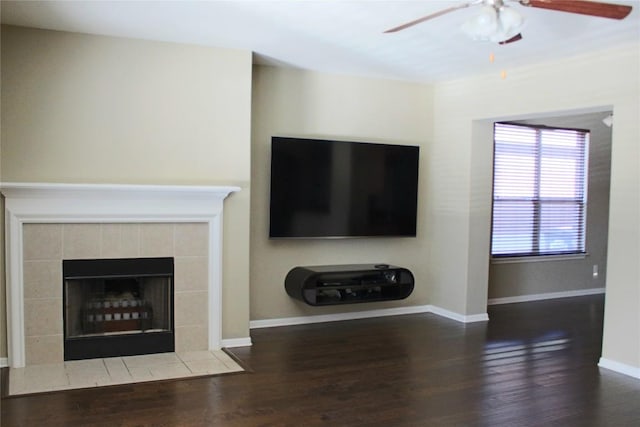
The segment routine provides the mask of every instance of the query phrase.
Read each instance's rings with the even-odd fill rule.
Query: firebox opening
[[[175,350],[173,304],[174,271],[173,258],[130,258],[128,259],[63,260],[64,283],[63,287],[64,327],[64,360],[71,360],[170,352]]]

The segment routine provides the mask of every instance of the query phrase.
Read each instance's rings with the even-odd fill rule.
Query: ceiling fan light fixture
[[[508,35],[507,39],[508,38],[512,37],[519,33],[522,29],[524,25],[524,17],[518,12],[515,9],[502,6],[498,13],[498,19],[501,29],[504,33]]]
[[[479,13],[473,16],[463,24],[462,29],[469,37],[475,40],[489,40],[492,35],[495,34],[499,27],[498,20],[498,11],[492,6],[486,5],[481,8]]]
[[[468,36],[474,40],[497,42],[501,42],[509,39],[519,34],[524,25],[524,17],[514,9],[504,6],[497,8],[491,5],[487,5],[482,7],[482,9],[480,13],[472,17],[463,24],[462,29]]]

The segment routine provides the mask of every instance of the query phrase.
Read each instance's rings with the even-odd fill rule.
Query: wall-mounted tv
[[[295,138],[274,136],[272,140],[271,151],[270,221],[269,238],[339,238],[387,236],[416,237],[419,150],[417,146]]]

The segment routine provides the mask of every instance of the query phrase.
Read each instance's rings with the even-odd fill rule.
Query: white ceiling
[[[473,74],[509,72],[521,65],[565,57],[596,50],[603,50],[623,44],[640,42],[640,1],[614,1],[619,4],[633,5],[634,9],[626,19],[621,21],[524,7],[514,2],[509,3],[527,18],[522,40],[505,46],[469,40],[458,27],[478,9],[474,7],[456,11],[397,33],[383,34],[384,30],[448,7],[459,5],[462,1],[344,0],[283,0],[189,1],[2,1],[1,23],[56,30],[185,43],[249,50],[255,53],[256,62],[283,65],[325,72],[428,82],[463,77]],[[488,61],[491,53],[495,54],[495,63]]]

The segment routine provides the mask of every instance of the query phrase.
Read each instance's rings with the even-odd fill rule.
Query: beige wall
[[[487,131],[488,124],[496,120],[534,118],[570,112],[581,113],[613,109],[615,116],[612,141],[611,186],[607,273],[606,277],[607,289],[603,357],[640,368],[640,188],[640,64],[639,45],[634,44],[565,60],[510,70],[508,79],[502,80],[498,74],[440,83],[434,87],[434,137],[426,156],[428,160],[427,222],[434,233],[429,240],[431,255],[427,260],[431,278],[433,304],[458,312],[479,313],[485,311],[487,292],[487,268],[489,257],[491,162],[492,139]]]
[[[2,35],[3,70],[2,127],[3,143],[2,171],[4,180],[29,181],[101,182],[190,184],[234,181],[247,182],[250,176],[249,147],[247,143],[250,133],[251,52],[153,42],[6,27]]]
[[[6,317],[6,281],[5,270],[4,231],[4,198],[0,196],[0,224],[3,224],[0,227],[0,303],[0,358],[6,358],[8,353],[7,342]]]
[[[419,197],[417,238],[380,238],[321,240],[268,240],[269,204],[270,151],[271,136],[289,136],[318,137],[362,141],[411,144],[425,146],[431,131],[431,92],[428,86],[393,81],[340,76],[263,66],[255,66],[254,81],[252,153],[251,282],[251,320],[259,320],[407,305],[427,304],[430,290],[429,273],[425,266],[428,255],[426,248],[430,225],[424,221],[424,210],[429,201],[423,197]],[[368,263],[382,262],[408,267],[415,274],[416,284],[414,292],[407,300],[392,302],[331,307],[311,307],[288,297],[284,289],[284,277],[292,267],[302,265]],[[421,159],[420,193],[427,186],[429,173],[425,168],[426,161],[423,148]]]
[[[559,259],[542,262],[521,261],[503,263],[499,261],[491,264],[489,272],[489,298],[501,298],[535,294],[605,288],[606,270],[611,153],[611,128],[607,127],[601,120],[609,114],[608,110],[593,113],[560,117],[551,117],[519,121],[526,124],[540,124],[555,127],[586,129],[590,131],[588,166],[588,195],[586,219],[586,257],[575,259]],[[593,265],[598,265],[598,277],[593,277]]]
[[[4,212],[4,197],[0,194],[0,279],[0,358],[4,358],[8,353],[7,349],[6,318],[6,287],[5,283],[6,279],[4,274],[5,270],[4,233],[4,225],[5,221]],[[2,180],[2,135],[0,131],[0,183]],[[0,55],[0,100],[2,97],[2,92],[3,92],[1,75],[2,77],[2,55]],[[2,127],[2,106],[0,101],[0,130]],[[2,37],[0,33],[0,47],[2,43]]]
[[[223,271],[223,338],[248,337],[249,305],[249,212],[251,83],[251,52],[9,27],[2,27],[2,182],[32,182],[233,185],[242,186],[242,192],[233,194],[225,201]],[[3,318],[0,329],[5,337],[5,323]]]

